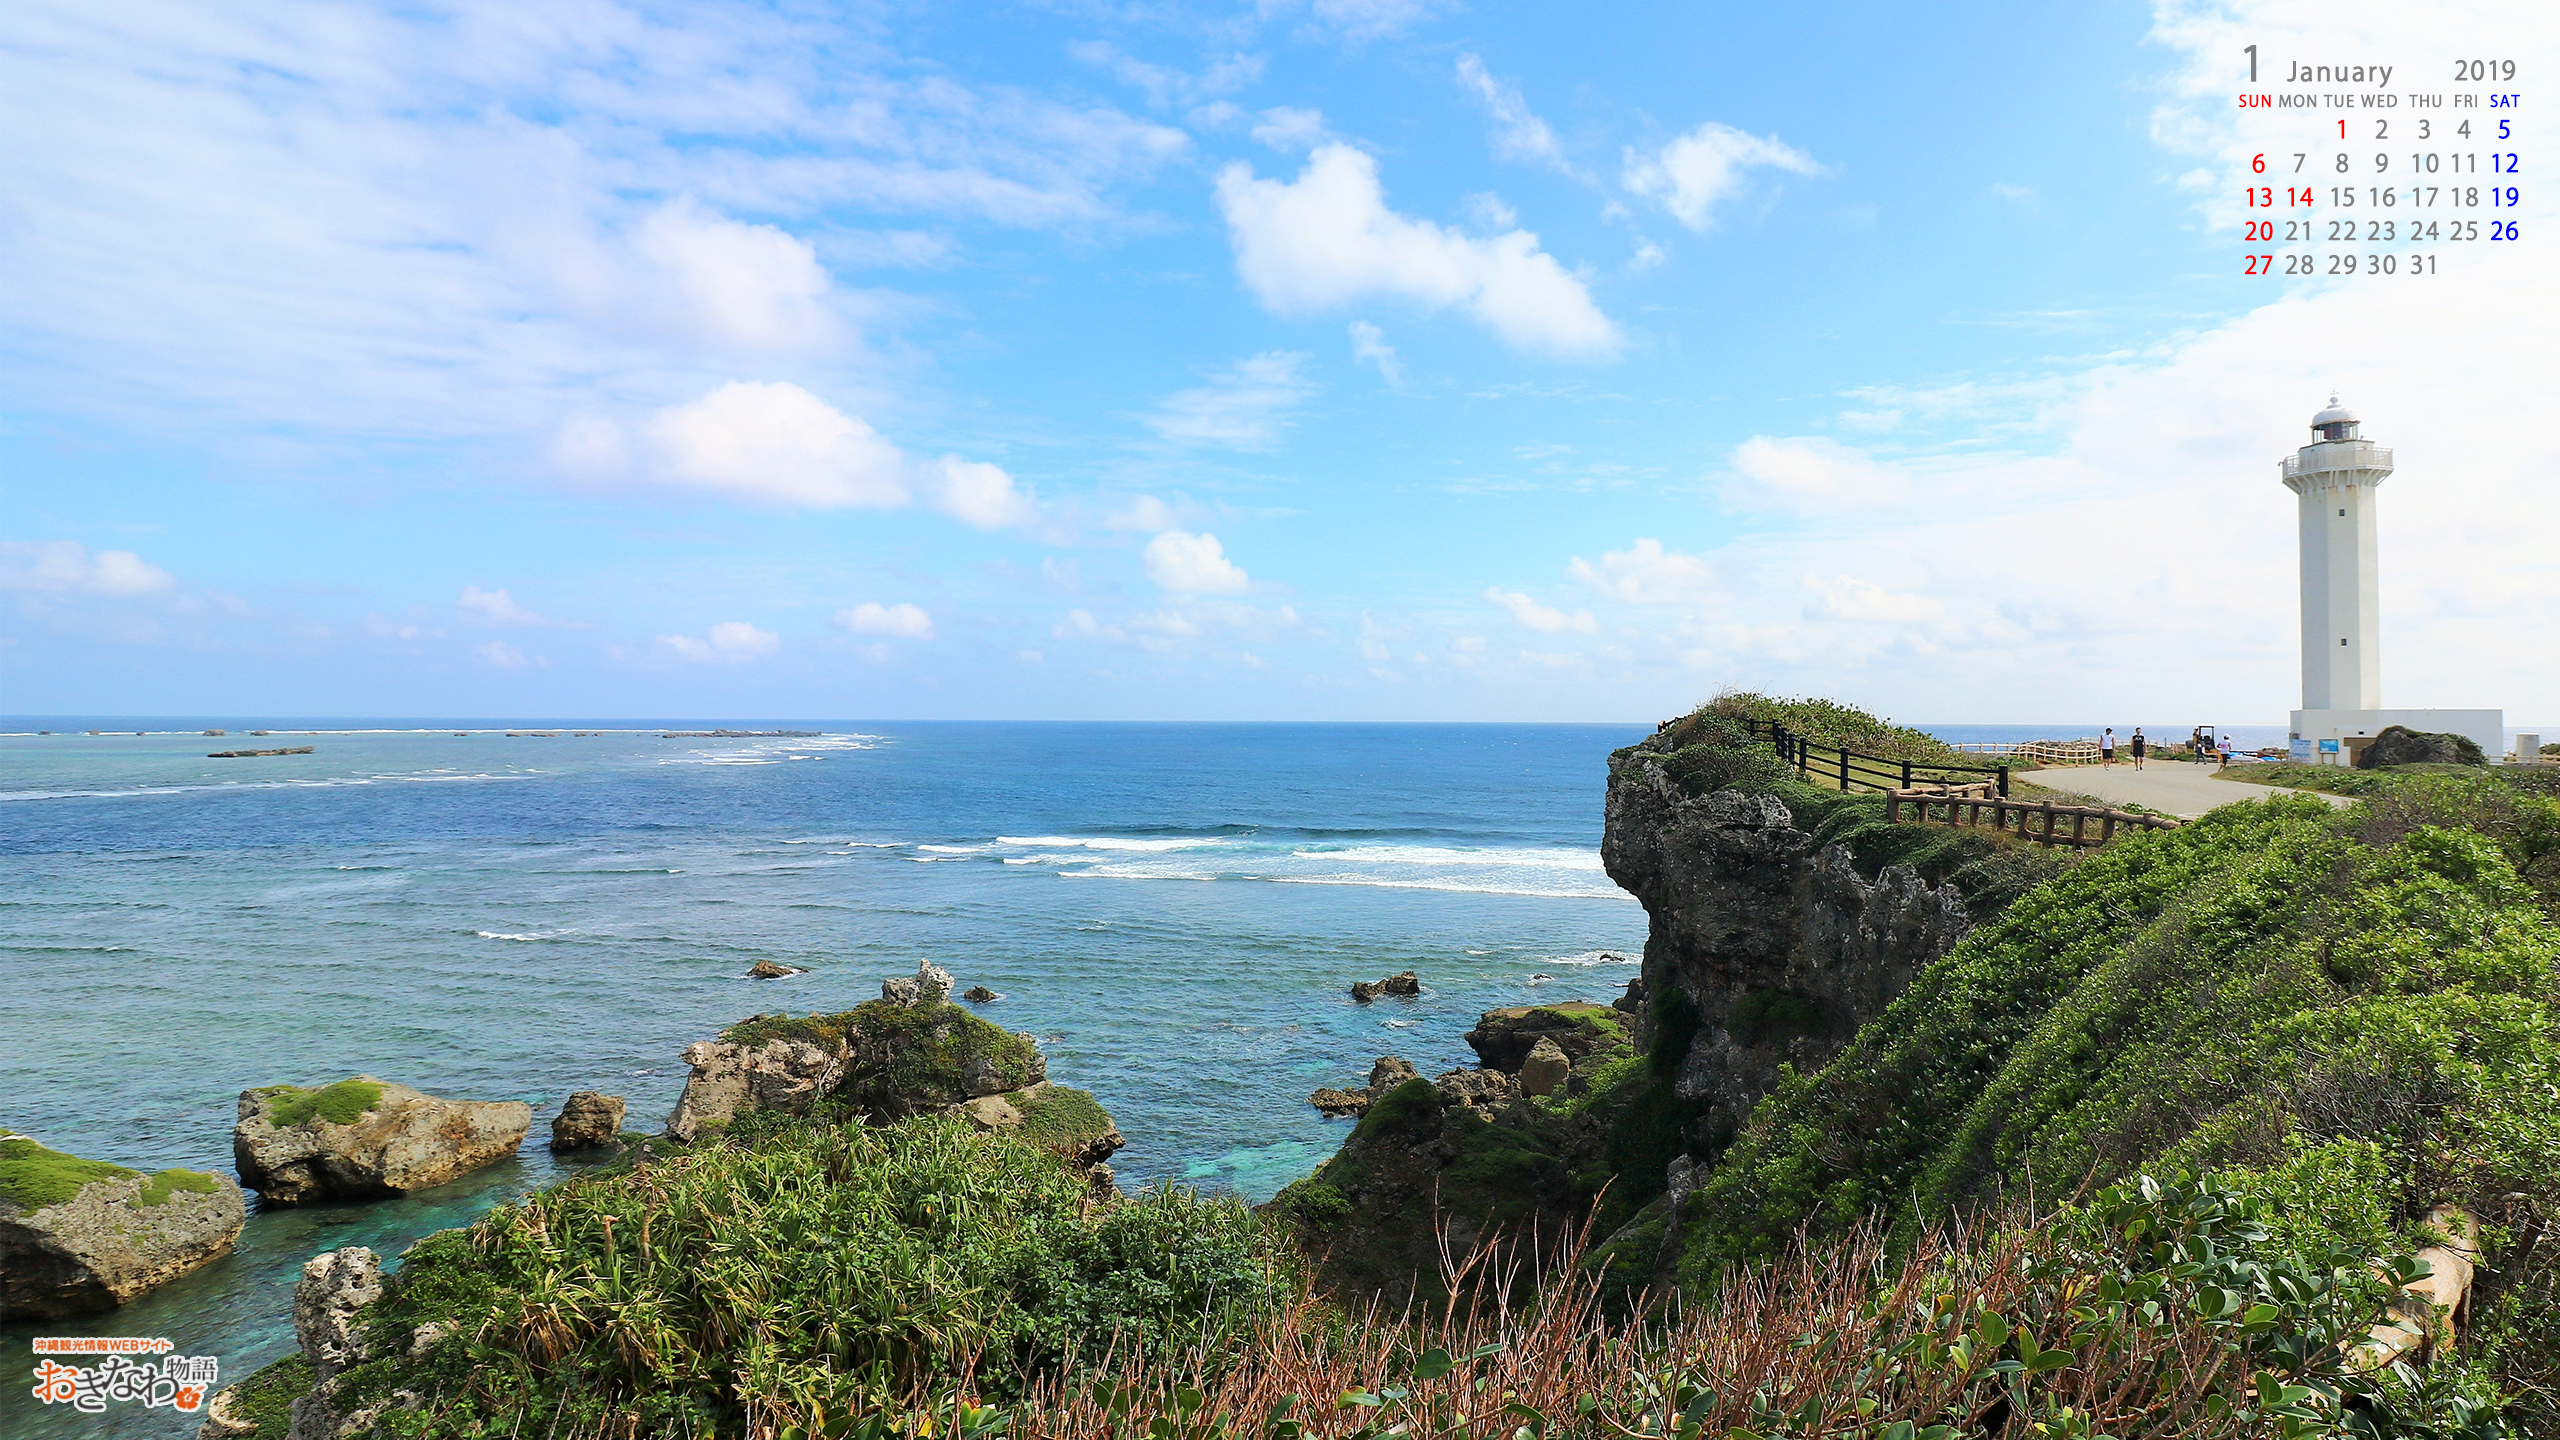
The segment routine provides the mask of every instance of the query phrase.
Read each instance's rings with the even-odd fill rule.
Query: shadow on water
[[[400,1251],[431,1232],[470,1223],[492,1206],[513,1200],[584,1167],[558,1164],[539,1151],[497,1163],[451,1184],[390,1200],[263,1208],[255,1204],[233,1254],[117,1310],[56,1320],[13,1323],[0,1329],[0,1351],[25,1378],[0,1389],[0,1435],[13,1440],[98,1440],[102,1437],[193,1437],[202,1418],[130,1404],[110,1404],[95,1414],[32,1399],[32,1339],[37,1336],[155,1336],[170,1339],[174,1355],[219,1355],[221,1384],[232,1384],[296,1348],[290,1306],[302,1264],[313,1255],[351,1245],[375,1249],[393,1269]],[[199,1337],[223,1337],[210,1346]]]

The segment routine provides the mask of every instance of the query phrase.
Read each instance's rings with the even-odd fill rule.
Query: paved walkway
[[[2125,760],[2114,766],[2068,766],[2021,773],[2017,777],[2049,789],[2091,795],[2109,803],[2136,803],[2157,811],[2188,819],[2235,801],[2281,793],[2313,794],[2341,808],[2353,802],[2347,797],[2216,779],[2212,768],[2190,762],[2154,761],[2138,772]]]

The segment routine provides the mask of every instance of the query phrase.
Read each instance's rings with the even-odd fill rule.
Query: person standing
[[[2221,738],[2219,746],[2220,765],[2226,769],[2232,760],[2234,752],[2234,745],[2232,740],[2227,734]]]
[[[2102,767],[2112,767],[2115,760],[2116,741],[2112,727],[2106,727],[2101,741]]]
[[[2130,751],[2134,768],[2138,771],[2143,770],[2147,749],[2147,741],[2141,729],[2138,725],[2130,738]]]

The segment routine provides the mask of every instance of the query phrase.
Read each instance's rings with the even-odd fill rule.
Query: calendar
[[[2523,243],[2521,208],[2526,183],[2522,66],[2512,57],[2409,58],[2263,55],[2255,44],[2244,47],[2246,81],[2236,98],[2247,153],[2236,181],[2243,216],[2241,274],[2274,278],[2421,278],[2446,273],[2482,247]]]

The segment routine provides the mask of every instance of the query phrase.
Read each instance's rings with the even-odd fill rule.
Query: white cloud
[[[1167,591],[1185,594],[1234,594],[1248,589],[1250,582],[1245,571],[1226,558],[1221,544],[1214,534],[1194,534],[1170,529],[1155,536],[1143,550],[1143,564],[1150,579]]]
[[[709,494],[749,503],[817,509],[902,507],[920,494],[935,508],[980,529],[1043,527],[1048,517],[1001,467],[948,454],[933,462],[916,461],[858,417],[846,415],[800,386],[787,382],[731,381],[696,400],[661,409],[630,429],[602,416],[580,416],[564,426],[552,445],[552,461],[562,472],[593,484]]]
[[[502,640],[493,640],[474,649],[473,653],[497,668],[509,670],[520,670],[532,663],[520,650]]]
[[[1017,488],[1007,472],[992,464],[966,461],[948,454],[936,462],[935,505],[940,509],[982,531],[1011,527],[1038,528],[1046,520],[1036,503]]]
[[[82,594],[114,598],[131,598],[168,591],[175,585],[172,575],[128,550],[91,551],[75,541],[62,540],[40,543],[0,541],[0,590],[39,595]]]
[[[1373,158],[1344,144],[1329,144],[1316,149],[1296,181],[1260,180],[1245,163],[1230,164],[1217,178],[1217,197],[1229,229],[1240,277],[1265,307],[1286,317],[1316,313],[1376,296],[1402,299],[1433,309],[1457,306],[1515,347],[1594,359],[1614,354],[1620,342],[1616,327],[1597,307],[1582,282],[1540,249],[1536,235],[1520,229],[1481,239],[1388,209]]]
[[[1120,510],[1114,513],[1104,521],[1105,528],[1115,530],[1153,532],[1170,528],[1174,522],[1173,509],[1162,500],[1152,496],[1140,495],[1133,498]]]
[[[641,427],[640,436],[650,448],[648,471],[662,482],[757,502],[815,508],[889,508],[909,501],[907,464],[899,448],[858,418],[844,415],[795,383],[733,381],[696,400],[660,411]]]
[[[1823,617],[1860,623],[1923,624],[1943,619],[1947,610],[1942,602],[1922,595],[1894,593],[1875,583],[1842,574],[1827,580],[1811,573],[1805,577],[1806,584],[1816,595],[1816,605],[1808,612]]]
[[[1498,158],[1543,164],[1568,174],[1574,173],[1553,130],[1530,110],[1517,85],[1497,80],[1487,71],[1478,55],[1464,52],[1455,63],[1460,82],[1478,97],[1494,126],[1494,152]]]
[[[460,607],[478,615],[484,622],[495,625],[534,626],[548,623],[543,617],[518,605],[506,590],[483,590],[476,586],[467,585],[463,589],[457,602]]]
[[[928,612],[910,602],[886,606],[873,602],[865,602],[853,607],[837,611],[834,618],[837,624],[852,633],[911,639],[928,639],[933,637],[933,625]]]
[[[1257,123],[1249,132],[1254,140],[1283,153],[1301,153],[1327,138],[1328,133],[1321,110],[1289,107],[1274,107],[1261,112]]]
[[[1242,449],[1265,449],[1277,441],[1290,413],[1303,401],[1312,386],[1300,375],[1307,355],[1295,352],[1267,352],[1239,362],[1214,378],[1209,385],[1175,392],[1147,422],[1160,436],[1175,443]]]
[[[716,212],[691,195],[679,195],[641,216],[622,236],[580,232],[557,237],[556,284],[565,312],[593,334],[632,343],[751,355],[793,355],[835,349],[850,335],[838,312],[832,281],[811,244],[771,224],[744,223]]]
[[[1776,169],[1804,175],[1821,174],[1822,167],[1809,156],[1772,137],[1760,137],[1711,121],[1647,154],[1630,147],[1625,151],[1623,183],[1630,192],[1660,204],[1689,229],[1703,231],[1711,226],[1715,206],[1739,193],[1754,169]]]
[[[1494,586],[1484,591],[1484,597],[1510,612],[1521,625],[1542,633],[1596,633],[1599,627],[1596,618],[1588,611],[1566,612],[1543,604],[1522,592],[1506,592]]]
[[[1743,511],[1813,511],[1867,506],[1898,499],[1910,488],[1901,474],[1861,452],[1824,438],[1776,438],[1756,435],[1736,448],[1731,457],[1732,474],[1719,490],[1725,505]]]
[[[1354,321],[1349,327],[1355,360],[1375,364],[1382,378],[1391,386],[1401,388],[1404,383],[1404,370],[1394,347],[1386,343],[1380,328],[1366,321]]]
[[[1597,564],[1576,556],[1568,563],[1568,574],[1611,598],[1630,604],[1654,606],[1694,604],[1716,595],[1714,569],[1700,556],[1666,550],[1657,539],[1639,538],[1625,551],[1604,552]]]
[[[698,662],[742,663],[775,653],[781,644],[778,635],[742,621],[714,624],[703,638],[680,635],[661,636],[661,640],[685,659]]]

